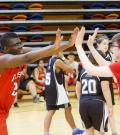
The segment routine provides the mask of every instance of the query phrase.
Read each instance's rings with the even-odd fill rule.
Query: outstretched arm
[[[82,27],[80,31],[78,33],[75,44],[78,54],[78,55],[83,66],[88,73],[89,74],[97,76],[106,77],[112,77],[113,75],[111,71],[108,66],[103,66],[99,67],[95,66],[90,62],[85,53],[82,47],[82,45],[85,33],[85,27]]]
[[[31,48],[23,48],[23,54],[16,55],[8,54],[4,55],[0,57],[0,72],[1,72],[5,71],[3,70],[10,67],[15,67],[25,64],[31,63],[44,57],[46,57],[50,56],[55,53],[57,52],[55,51],[59,51],[61,42],[63,38],[63,36],[61,36],[61,32],[58,28],[56,35],[56,39],[55,42],[53,46],[49,46],[41,48],[36,50],[32,50]]]
[[[96,28],[93,34],[94,35],[89,35],[89,37],[87,43],[88,47],[92,54],[95,59],[100,66],[110,65],[109,64],[111,63],[107,61],[98,53],[98,51],[94,48],[93,44],[95,40],[95,38],[97,34],[99,29],[97,28]]]

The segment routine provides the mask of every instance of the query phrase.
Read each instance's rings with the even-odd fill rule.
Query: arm
[[[46,57],[51,55],[60,49],[60,44],[63,38],[61,35],[61,31],[59,30],[57,30],[55,43],[54,44],[53,46],[49,46],[36,50],[32,50],[29,48],[23,48],[23,52],[24,54],[15,55],[9,54],[4,55],[0,57],[0,72],[2,72],[7,68],[11,67],[15,67],[25,64],[31,63],[40,59],[41,58]]]
[[[88,73],[89,74],[96,76],[108,77],[112,77],[113,75],[111,71],[108,66],[103,66],[99,67],[95,66],[90,62],[85,53],[82,47],[82,44],[85,33],[85,29],[83,26],[77,36],[75,44],[78,54],[78,55],[83,66]]]
[[[28,52],[32,51],[32,48],[30,47],[23,47],[23,54]]]
[[[100,66],[108,65],[111,63],[107,61],[98,53],[98,51],[94,48],[93,44],[95,40],[95,38],[98,32],[98,28],[96,28],[93,34],[94,35],[89,35],[89,37],[87,43],[88,47],[92,54],[95,59]]]
[[[107,104],[109,112],[109,115],[112,115],[112,102],[110,90],[109,86],[109,82],[107,81],[103,81],[101,82],[102,90],[103,94]]]
[[[70,66],[63,62],[63,61],[59,59],[55,62],[55,66],[58,67],[58,68],[63,70],[64,71],[71,72],[75,70]]]
[[[76,89],[77,99],[79,100],[80,99],[81,91],[81,84],[78,80],[76,83]]]

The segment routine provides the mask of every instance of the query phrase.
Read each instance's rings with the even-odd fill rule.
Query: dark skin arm
[[[0,57],[0,73],[4,72],[6,69],[7,68],[11,67],[15,67],[26,64],[32,63],[44,57],[46,57],[50,56],[55,53],[61,50],[63,50],[73,46],[74,45],[78,30],[80,29],[77,28],[75,29],[74,29],[73,33],[70,38],[69,43],[68,43],[65,45],[60,45],[63,38],[63,36],[61,36],[61,32],[58,28],[56,35],[56,39],[55,42],[53,46],[48,46],[37,50],[33,50],[33,51],[29,48],[24,48],[24,52],[23,52],[24,54],[15,55],[9,54],[4,55]]]
[[[55,63],[56,69],[62,69],[63,71],[72,72],[74,71],[74,69],[62,61],[63,60],[58,59]]]

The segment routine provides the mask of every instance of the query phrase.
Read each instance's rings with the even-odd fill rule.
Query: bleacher
[[[64,42],[66,42],[72,32],[73,28],[77,27],[81,27],[83,24],[86,28],[86,34],[84,44],[86,44],[87,35],[93,33],[93,29],[97,27],[101,28],[100,29],[99,33],[107,34],[110,38],[116,33],[120,32],[120,0],[65,0],[0,0],[0,35],[1,35],[5,32],[9,31],[13,31],[20,35],[21,39],[22,40],[23,40],[25,46],[30,46],[34,48],[48,46],[51,41],[54,41],[55,37],[55,34],[58,27],[62,30],[62,34],[64,35]],[[68,54],[70,50],[76,52],[75,47],[69,49],[65,52],[66,56]],[[32,7],[29,5],[37,3],[39,7],[35,6]],[[86,45],[84,50],[88,51],[88,49]],[[20,16],[15,16],[17,15],[23,15],[21,19]],[[34,15],[33,17],[33,14],[37,14],[36,16]],[[31,29],[32,26],[37,26],[32,28]],[[49,59],[45,59],[46,62]],[[22,24],[22,27],[18,27],[21,26]],[[7,4],[6,6],[4,5]]]

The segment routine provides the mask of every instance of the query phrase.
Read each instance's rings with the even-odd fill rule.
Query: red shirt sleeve
[[[118,81],[119,83],[120,79],[120,62],[116,62],[112,64],[110,64],[109,68],[110,66],[110,69]]]

